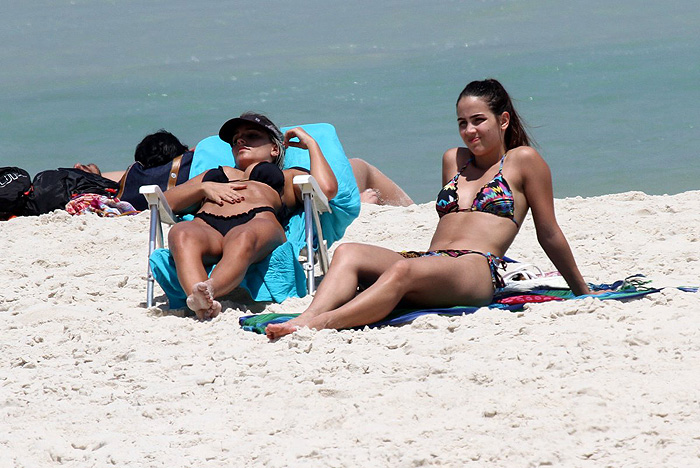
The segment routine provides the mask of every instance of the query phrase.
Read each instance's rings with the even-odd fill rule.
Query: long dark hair
[[[472,81],[466,86],[459,96],[457,104],[465,97],[476,97],[484,100],[496,117],[499,117],[504,112],[508,112],[510,116],[510,121],[505,133],[504,139],[505,146],[507,150],[520,146],[529,146],[531,140],[526,131],[524,123],[516,111],[509,95],[501,83],[494,79],[487,79],[482,81]]]

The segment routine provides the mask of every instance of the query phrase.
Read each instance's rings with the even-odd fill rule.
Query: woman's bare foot
[[[384,203],[378,191],[372,188],[369,188],[360,193],[360,197],[361,203],[375,204],[380,205]]]
[[[221,303],[215,300],[214,300],[211,307],[206,311],[204,313],[203,319],[212,319],[219,315],[222,309]]]
[[[187,298],[186,302],[188,307],[196,314],[199,319],[210,319],[216,317],[220,312],[222,307],[219,302],[214,300],[213,289],[209,280],[197,283],[193,286],[192,293]]]
[[[265,332],[267,337],[271,340],[274,340],[286,335],[290,334],[305,327],[316,330],[328,328],[326,321],[323,318],[323,312],[311,310],[307,310],[300,315],[288,321],[280,323],[272,323],[266,326]]]
[[[197,283],[193,286],[192,293],[188,296],[186,301],[187,305],[191,310],[195,311],[203,309],[209,309],[213,302],[213,294],[211,284],[207,281]]]
[[[265,332],[269,340],[275,340],[282,337],[292,333],[302,328],[301,326],[289,322],[278,323],[272,324],[267,325]]]

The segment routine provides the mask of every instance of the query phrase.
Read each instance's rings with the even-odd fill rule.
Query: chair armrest
[[[161,189],[158,185],[147,185],[140,187],[139,191],[147,200],[149,208],[156,207],[160,216],[160,221],[172,225],[177,223],[177,218],[171,209]]]
[[[302,194],[302,198],[305,193],[308,193],[312,195],[314,207],[318,212],[318,213],[331,212],[331,209],[327,197],[321,190],[315,178],[309,174],[299,175],[293,177],[293,184],[300,187]]]

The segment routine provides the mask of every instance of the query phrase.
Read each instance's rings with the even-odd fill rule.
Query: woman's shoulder
[[[506,156],[507,164],[515,165],[524,168],[542,165],[547,165],[543,158],[536,149],[530,146],[520,146],[507,151]]]
[[[519,159],[525,159],[542,158],[538,151],[534,148],[530,146],[520,146],[507,151],[508,158]]]
[[[467,163],[471,158],[471,153],[468,148],[464,147],[454,147],[445,151],[443,155],[443,165],[448,164],[458,166],[460,167]]]
[[[514,171],[522,177],[524,181],[547,180],[551,180],[551,173],[548,165],[544,159],[535,148],[528,146],[521,146],[512,149],[507,152],[504,170],[509,167],[508,171]]]
[[[450,148],[444,152],[443,157],[444,158],[454,158],[458,156],[459,155],[467,155],[470,153],[467,147],[454,147]]]

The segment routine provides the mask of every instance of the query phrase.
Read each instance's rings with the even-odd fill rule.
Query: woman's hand
[[[310,173],[317,181],[321,190],[326,196],[330,200],[337,194],[338,188],[337,180],[330,166],[324,156],[316,140],[311,136],[301,127],[296,127],[287,131],[284,136],[284,143],[285,147],[295,147],[309,151],[310,165]],[[301,195],[297,188],[295,192],[297,202],[301,200]],[[298,141],[292,140],[295,137]]]
[[[79,163],[75,163],[77,164],[74,164],[73,168],[81,170],[85,172],[93,173],[94,174],[101,175],[101,172],[97,165],[93,163],[85,164]]]
[[[226,203],[236,204],[244,200],[246,198],[237,191],[247,189],[247,185],[242,183],[230,183],[208,182],[203,182],[202,187],[206,200],[210,201],[220,206]]]
[[[284,144],[286,148],[290,146],[308,150],[310,146],[317,145],[316,141],[303,129],[300,127],[296,127],[287,131],[284,136]],[[297,138],[299,141],[293,141],[292,138]]]

